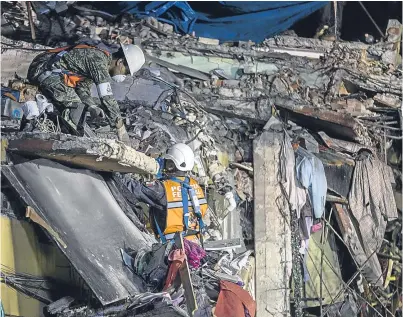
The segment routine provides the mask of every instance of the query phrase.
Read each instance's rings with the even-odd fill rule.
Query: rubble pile
[[[32,2],[33,10],[22,3],[3,2],[2,24],[2,52],[39,48],[38,44],[55,47],[73,44],[87,38],[107,44],[139,44],[146,54],[146,64],[134,77],[111,85],[130,138],[130,147],[117,142],[115,132],[108,124],[88,123],[89,137],[66,135],[62,125],[50,115],[42,119],[39,132],[18,132],[24,103],[38,96],[22,78],[2,87],[2,128],[9,122],[2,138],[2,175],[25,207],[31,206],[36,218],[8,209],[2,214],[29,218],[44,229],[88,287],[87,294],[74,297],[72,292],[45,302],[48,316],[230,316],[302,316],[308,313],[315,316],[393,316],[401,313],[401,266],[402,116],[402,67],[400,49],[402,27],[398,20],[390,20],[384,41],[373,44],[302,38],[284,35],[268,39],[259,44],[251,42],[221,43],[217,40],[176,33],[173,26],[153,18],[140,19],[128,14],[115,16],[80,3],[60,2]],[[195,167],[191,173],[206,194],[209,208],[201,244],[196,244],[176,233],[171,243],[162,243],[151,232],[149,206],[134,199],[121,183],[122,176],[151,182],[159,172],[158,157],[175,143],[187,143],[195,153]],[[83,229],[92,225],[102,245]],[[107,218],[101,215],[102,205],[112,211]],[[52,197],[68,195],[73,202]],[[74,179],[80,179],[80,186],[75,186]],[[97,203],[98,208],[83,207]],[[89,196],[79,196],[88,189]]]

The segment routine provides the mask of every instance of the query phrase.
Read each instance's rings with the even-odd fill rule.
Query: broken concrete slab
[[[384,94],[378,94],[373,97],[374,101],[382,105],[383,106],[391,107],[392,108],[397,108],[401,107],[401,100],[395,96],[394,95]]]
[[[363,50],[367,49],[370,45],[360,42],[341,42],[335,43],[334,41],[330,41],[311,38],[304,38],[292,36],[278,36],[264,40],[264,44],[269,47],[276,47],[302,49],[310,49],[323,52],[332,50],[337,45],[344,48],[351,49]]]
[[[30,49],[50,49],[50,47],[46,47],[41,45],[34,44],[30,44],[26,42],[19,42],[16,47],[20,46],[22,48],[27,48],[28,50],[19,49],[11,48],[6,49],[6,47],[2,44],[2,50],[1,57],[2,61],[1,80],[2,84],[7,84],[9,80],[15,79],[15,74],[23,78],[26,78],[28,71],[28,69],[33,59],[38,55],[38,51],[32,50]],[[15,41],[10,40],[1,35],[1,42],[15,46]]]
[[[256,48],[256,51],[265,52],[271,52],[290,55],[290,56],[303,57],[309,58],[312,59],[319,59],[324,56],[324,52],[317,51],[305,49],[284,48],[270,47],[271,48],[266,47],[268,48]]]
[[[147,53],[155,55],[148,58],[154,62],[196,78],[203,80],[209,80],[209,76],[205,79],[198,74],[203,73],[207,74],[217,68],[222,69],[231,79],[235,79],[240,76],[240,71],[247,73],[260,73],[268,75],[272,75],[278,72],[279,68],[274,63],[256,62],[249,61],[247,62],[242,62],[234,58],[230,58],[207,56],[203,56],[185,55],[185,53],[174,51],[161,51],[158,55],[150,50]],[[173,65],[176,67],[170,67],[167,65]],[[159,59],[155,58],[159,55]],[[166,64],[162,64],[163,61]]]
[[[325,132],[321,131],[322,132],[318,132],[318,134],[326,145],[327,146],[331,149],[336,150],[334,151],[344,152],[352,154],[357,154],[360,150],[365,149],[370,151],[374,154],[376,154],[376,149],[356,143],[341,140],[329,137]]]
[[[280,154],[282,141],[284,137],[282,133],[265,132],[254,141],[254,227],[254,232],[256,267],[256,300],[258,317],[281,317],[290,316],[290,294],[289,281],[292,266],[290,215],[288,204],[282,192],[278,176],[280,167]]]
[[[348,115],[320,109],[305,105],[295,105],[294,101],[279,97],[275,97],[273,101],[276,106],[283,112],[287,113],[289,119],[301,126],[310,129],[315,132],[324,131],[331,136],[352,140],[358,140],[360,133],[360,127],[353,117]]]
[[[210,77],[204,73],[202,72],[204,71],[197,70],[197,67],[192,67],[186,66],[186,63],[181,62],[175,63],[175,60],[172,58],[162,59],[151,56],[147,56],[147,60],[151,62],[153,62],[157,64],[175,71],[180,72],[189,76],[200,79],[201,80],[207,81],[211,78]]]
[[[217,39],[201,37],[199,37],[198,40],[199,43],[211,45],[219,45],[219,40]]]
[[[199,102],[203,103],[203,108],[207,111],[214,114],[225,116],[231,118],[237,118],[246,120],[250,122],[264,125],[270,118],[271,116],[271,107],[269,99],[249,100],[242,101],[238,100],[228,99],[222,98],[218,100],[209,99],[199,97]]]
[[[45,224],[47,230],[51,229],[50,239],[54,241],[95,295],[102,305],[106,305],[117,302],[144,291],[142,280],[134,275],[121,264],[119,248],[129,247],[136,251],[142,248],[151,248],[141,232],[126,216],[119,206],[102,177],[98,174],[92,171],[81,169],[74,169],[46,159],[39,159],[10,166],[2,166],[2,175],[19,196],[23,205],[31,207],[42,220],[41,225]]]
[[[79,137],[69,135],[65,135],[42,133],[22,133],[8,137],[7,151],[13,153],[25,154],[33,157],[40,157],[47,158],[98,171],[137,173],[142,174],[151,174],[155,175],[158,172],[159,166],[156,160],[146,155],[131,148],[116,140]]]

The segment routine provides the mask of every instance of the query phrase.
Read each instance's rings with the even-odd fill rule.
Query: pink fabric
[[[322,223],[318,223],[314,225],[311,227],[311,232],[314,233],[320,231],[322,228]]]
[[[201,259],[202,259],[206,256],[206,252],[205,251],[202,247],[197,244],[186,239],[184,239],[184,247],[188,262],[191,267],[195,268],[199,268]]]

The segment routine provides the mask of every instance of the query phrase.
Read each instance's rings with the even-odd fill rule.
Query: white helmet
[[[129,67],[130,74],[132,77],[134,73],[135,73],[144,65],[145,61],[145,57],[143,52],[139,46],[131,44],[121,44],[122,49],[126,60]]]
[[[181,171],[190,171],[194,168],[195,158],[194,153],[191,148],[187,145],[182,143],[178,143],[169,148],[167,152],[163,157],[163,158],[168,159],[173,161],[177,169]]]

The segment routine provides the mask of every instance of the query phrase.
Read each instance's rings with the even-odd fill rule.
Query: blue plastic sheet
[[[115,3],[115,8],[109,7],[109,11],[129,12],[139,17],[153,16],[162,22],[170,24],[174,26],[176,32],[190,33],[195,32],[196,36],[215,38],[221,41],[246,41],[251,40],[255,42],[260,42],[267,38],[278,34],[290,28],[293,24],[321,8],[329,2],[321,2],[312,1],[307,2],[289,1],[267,1],[262,2],[252,1],[229,2],[225,1],[215,2],[208,2],[211,7],[211,12],[203,12],[197,11],[192,8],[192,2],[180,1],[171,1],[167,2],[157,1],[152,2],[144,1],[132,1],[130,2],[121,2]],[[107,6],[107,1],[99,4],[105,10]]]

